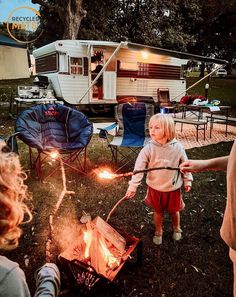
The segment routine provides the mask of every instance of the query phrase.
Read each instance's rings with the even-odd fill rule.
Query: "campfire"
[[[77,266],[86,268],[86,270],[91,272],[95,271],[96,275],[101,275],[111,282],[114,279],[139,242],[138,238],[127,235],[129,234],[122,235],[100,217],[97,217],[91,221],[89,221],[84,224],[73,245],[69,247],[59,255],[60,262],[69,261],[69,263],[76,262]],[[77,273],[75,277],[77,282],[81,283],[81,273]]]
[[[58,256],[59,266],[66,274],[71,275],[74,280],[74,284],[79,291],[85,293],[97,291],[97,284],[100,284],[100,288],[105,284],[110,285],[127,260],[137,246],[137,264],[141,264],[142,260],[142,245],[140,239],[132,236],[123,231],[119,232],[107,223],[111,214],[121,201],[126,200],[125,196],[118,201],[108,215],[106,222],[98,216],[93,221],[85,212],[83,217],[87,219],[81,220],[82,226],[73,243]],[[49,263],[53,256],[51,252],[51,246],[53,241],[54,229],[54,218],[66,195],[73,195],[74,191],[68,191],[66,185],[66,179],[64,166],[59,154],[55,151],[50,154],[51,160],[58,159],[60,162],[60,167],[61,171],[63,188],[56,203],[49,216],[49,235],[46,244],[46,259]]]

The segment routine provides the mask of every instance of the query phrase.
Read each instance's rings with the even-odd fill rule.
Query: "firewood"
[[[123,236],[122,236],[113,228],[101,218],[97,216],[91,223],[91,226],[94,230],[96,228],[99,233],[106,239],[110,242],[122,253],[125,251],[126,241]]]

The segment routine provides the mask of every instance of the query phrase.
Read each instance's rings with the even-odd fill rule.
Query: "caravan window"
[[[53,72],[57,72],[58,70],[58,53],[53,53],[51,54],[37,58],[35,59],[36,73],[42,73]]]
[[[74,75],[82,75],[83,73],[83,60],[84,59],[80,58],[71,57],[70,60],[70,73]]]

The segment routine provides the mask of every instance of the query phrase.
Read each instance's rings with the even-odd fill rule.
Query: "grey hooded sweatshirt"
[[[178,167],[183,161],[188,160],[185,150],[180,142],[175,139],[165,144],[161,144],[151,139],[146,146],[141,150],[136,161],[135,165],[134,170],[142,170],[147,168],[160,167]],[[191,186],[193,178],[191,173],[187,173],[183,175],[177,170],[172,170],[164,169],[162,170],[155,170],[147,172],[146,181],[147,185],[156,190],[163,192],[168,192],[180,189],[184,181],[184,186]],[[140,173],[133,175],[129,184],[128,191],[136,192],[137,188],[141,182],[144,175],[144,173]]]

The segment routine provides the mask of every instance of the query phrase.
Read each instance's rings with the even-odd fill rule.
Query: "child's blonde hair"
[[[0,249],[10,249],[14,248],[18,245],[18,241],[21,234],[21,229],[17,226],[24,221],[24,214],[27,213],[29,217],[27,221],[29,221],[32,219],[32,215],[30,211],[24,201],[26,199],[30,196],[27,190],[27,186],[23,183],[26,178],[26,174],[22,171],[18,156],[14,153],[9,150],[4,141],[0,141]]]
[[[154,114],[150,119],[149,123],[149,127],[153,122],[157,122],[163,130],[164,132],[164,136],[168,139],[166,140],[170,141],[174,139],[176,134],[175,131],[175,126],[174,122],[173,117],[167,114]]]

